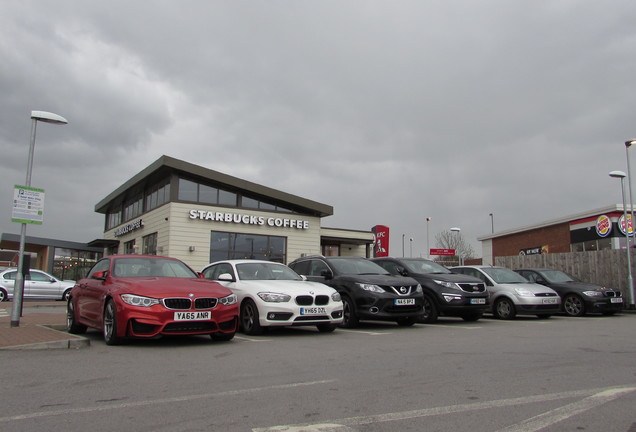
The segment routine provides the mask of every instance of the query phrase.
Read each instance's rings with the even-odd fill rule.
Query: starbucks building
[[[106,254],[154,254],[179,258],[197,270],[211,262],[226,259],[262,259],[287,263],[301,256],[314,254],[370,257],[374,237],[372,232],[321,227],[321,218],[334,214],[331,206],[300,197],[166,156],[162,156],[110,194],[96,205],[95,211],[105,215],[104,237],[88,245],[103,248]]]

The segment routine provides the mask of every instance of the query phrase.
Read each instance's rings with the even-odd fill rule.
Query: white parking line
[[[383,335],[392,334],[392,332],[376,332],[363,330],[357,329],[353,330],[340,328],[336,331],[341,332],[346,332],[359,334],[376,335]]]
[[[252,388],[214,393],[208,393],[192,395],[187,395],[169,398],[144,400],[135,402],[123,403],[94,407],[74,408],[50,411],[43,411],[0,417],[0,423],[54,416],[64,415],[66,416],[76,414],[124,409],[165,404],[171,404],[202,399],[209,399],[255,393],[260,392],[307,386],[326,384],[337,381],[335,380],[321,380],[319,381],[301,382],[263,387]]]
[[[244,336],[237,336],[235,335],[234,339],[245,340],[245,341],[254,342],[269,342],[273,339],[251,338]]]
[[[636,387],[619,387],[582,390],[482,402],[461,405],[457,405],[375,415],[354,417],[334,420],[319,424],[308,424],[285,425],[252,429],[253,432],[291,432],[295,431],[314,432],[340,432],[354,430],[350,427],[400,420],[404,420],[455,413],[527,404],[579,397],[585,397],[585,399],[533,418],[519,424],[504,429],[498,432],[535,432],[568,417],[571,409],[573,415],[586,411],[596,406],[610,401],[630,392],[636,391]]]

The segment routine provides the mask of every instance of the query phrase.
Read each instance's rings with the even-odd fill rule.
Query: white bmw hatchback
[[[339,293],[334,289],[322,283],[306,281],[286,265],[274,262],[258,260],[229,260],[212,263],[201,271],[207,279],[215,281],[230,289],[237,295],[240,306],[240,328],[245,334],[252,335],[262,334],[266,327],[299,326],[316,326],[320,332],[332,332],[343,321],[343,304]]]

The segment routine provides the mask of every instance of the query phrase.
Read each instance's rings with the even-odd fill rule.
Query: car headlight
[[[331,297],[332,301],[337,302],[338,302],[342,301],[341,296],[338,292],[336,292],[331,295]]]
[[[152,298],[141,296],[130,294],[124,294],[120,296],[120,297],[124,303],[134,306],[141,307],[150,307],[160,303],[160,300]]]
[[[288,302],[291,298],[292,297],[286,294],[267,292],[261,292],[257,294],[263,301],[268,302]]]
[[[444,297],[445,301],[449,303],[455,300],[461,300],[462,298],[462,296],[461,295],[445,293],[442,293],[443,297]]]
[[[525,288],[515,288],[515,292],[520,296],[525,297],[534,297],[534,293],[530,290]]]
[[[583,294],[587,296],[594,297],[602,297],[603,295],[604,294],[600,291],[584,291]]]
[[[421,284],[417,284],[415,291],[415,293],[423,293],[423,290]]]
[[[442,286],[445,288],[454,289],[460,289],[458,285],[456,283],[445,281],[437,280],[432,281]]]
[[[378,293],[382,293],[386,292],[379,286],[374,284],[369,284],[357,283],[358,286],[362,289],[366,291]]]
[[[219,298],[219,303],[220,303],[226,306],[231,305],[237,303],[237,297],[235,294],[231,294],[225,297]]]

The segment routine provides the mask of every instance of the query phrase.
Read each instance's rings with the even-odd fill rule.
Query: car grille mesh
[[[621,297],[622,295],[623,294],[619,291],[604,291],[604,295],[608,297]]]
[[[401,296],[406,296],[410,295],[415,292],[416,288],[415,284],[414,286],[381,286],[385,291],[394,293]]]
[[[539,297],[554,297],[558,295],[555,293],[543,292],[541,293],[535,293],[534,296]]]
[[[329,302],[329,296],[325,295],[318,295],[314,297],[310,295],[300,295],[295,298],[296,304],[301,306],[320,305],[327,305]]]
[[[183,298],[166,298],[162,299],[162,303],[166,308],[176,310],[190,310],[193,306],[193,299],[194,301],[194,309],[211,309],[215,307],[218,301],[218,298],[199,298],[195,299]]]
[[[456,284],[464,291],[469,293],[473,293],[477,292],[481,293],[486,291],[485,284],[481,283],[469,283],[461,282]]]

